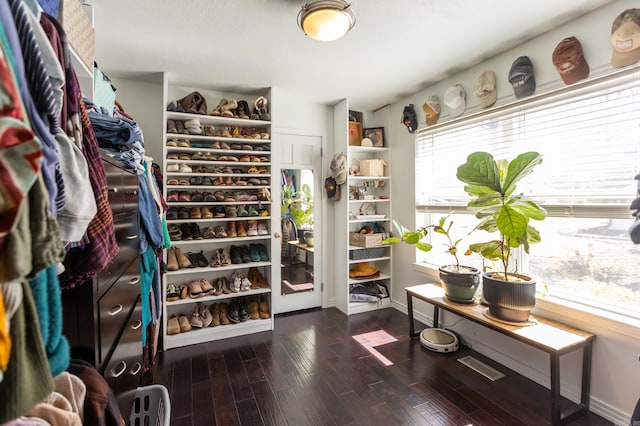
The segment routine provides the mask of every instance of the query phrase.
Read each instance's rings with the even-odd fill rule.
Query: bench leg
[[[412,341],[416,336],[415,335],[414,317],[413,308],[413,297],[408,291],[407,293],[407,305],[409,324],[409,336]]]
[[[553,425],[557,425],[562,424],[561,419],[560,394],[560,375],[559,368],[560,358],[558,354],[550,353],[550,380],[551,402],[551,417]]]

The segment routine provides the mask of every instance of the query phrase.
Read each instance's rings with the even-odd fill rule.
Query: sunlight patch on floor
[[[397,341],[398,340],[386,332],[382,330],[371,332],[353,336],[351,336],[375,357],[386,366],[394,365],[393,363],[376,350],[374,348],[375,346],[379,346]]]

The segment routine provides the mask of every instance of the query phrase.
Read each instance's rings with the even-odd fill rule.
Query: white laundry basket
[[[129,426],[170,426],[171,407],[168,390],[162,385],[151,385],[143,387],[137,389],[129,421]]]

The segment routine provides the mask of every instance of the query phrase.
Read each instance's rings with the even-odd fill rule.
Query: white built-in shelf
[[[199,114],[184,113],[169,111],[167,111],[167,119],[182,120],[198,119],[201,125],[235,126],[242,127],[267,127],[271,125],[271,121],[255,120],[223,117]],[[227,138],[227,140],[238,141],[248,140],[256,142],[265,140],[252,139],[236,138],[231,139]],[[190,135],[177,135],[180,137],[187,137]],[[211,137],[203,137],[206,138],[213,138]]]

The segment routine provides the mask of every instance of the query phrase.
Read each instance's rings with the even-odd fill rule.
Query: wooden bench
[[[550,361],[551,420],[554,425],[566,423],[587,412],[589,407],[589,399],[592,355],[592,345],[595,335],[551,320],[536,317],[532,325],[512,325],[491,319],[484,313],[489,308],[479,304],[462,304],[449,301],[444,295],[444,291],[439,285],[431,284],[423,284],[406,288],[409,323],[409,333],[411,340],[419,336],[421,331],[415,331],[413,309],[413,297],[433,305],[433,321],[434,327],[439,327],[439,313],[440,309],[448,311],[543,351],[549,354]],[[583,358],[582,363],[581,400],[579,405],[571,409],[562,411],[560,404],[560,356],[582,348]]]

